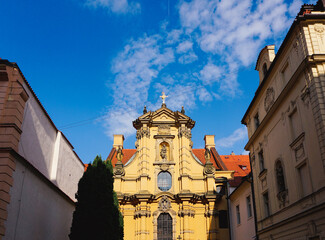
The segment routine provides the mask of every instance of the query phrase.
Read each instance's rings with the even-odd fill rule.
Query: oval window
[[[167,191],[171,188],[172,182],[172,177],[170,173],[168,172],[160,172],[158,175],[157,179],[158,187],[161,191]]]

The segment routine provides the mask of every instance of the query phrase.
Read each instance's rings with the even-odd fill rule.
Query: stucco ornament
[[[266,94],[264,102],[264,107],[266,112],[268,112],[271,107],[272,106],[274,102],[275,94],[274,89],[271,87],[266,90]]]
[[[145,136],[146,137],[150,138],[148,137],[150,137],[150,132],[148,127],[142,127],[141,129],[137,130],[136,137],[138,140]]]
[[[163,135],[169,135],[170,133],[170,125],[162,124],[160,125],[158,125],[158,134]]]
[[[161,166],[160,164],[160,169],[163,171],[167,171],[169,169],[169,165],[167,164],[162,164]]]
[[[163,196],[161,200],[159,202],[159,210],[163,211],[164,212],[168,211],[171,207],[171,203],[167,196]]]
[[[179,138],[183,137],[183,136],[189,139],[191,139],[191,130],[189,128],[185,127],[180,127],[179,130]]]
[[[324,31],[324,27],[320,25],[315,25],[315,27],[314,28],[317,33],[323,33]]]

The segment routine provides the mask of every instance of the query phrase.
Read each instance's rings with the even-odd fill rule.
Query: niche
[[[166,142],[162,142],[161,144],[160,142],[159,149],[159,160],[165,162],[170,161],[170,147],[168,143]]]

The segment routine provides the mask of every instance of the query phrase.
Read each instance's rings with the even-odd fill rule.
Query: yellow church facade
[[[124,135],[114,135],[113,147],[107,159],[112,161],[114,168],[114,189],[118,196],[121,211],[124,218],[124,239],[148,240],[157,239],[178,239],[189,240],[220,239],[225,240],[229,239],[229,225],[226,195],[226,187],[229,179],[233,179],[234,171],[228,170],[215,148],[213,135],[205,135],[205,149],[192,149],[191,130],[196,123],[185,114],[184,110],[175,112],[167,108],[164,102],[161,108],[155,111],[148,111],[144,109],[142,116],[132,122],[137,131],[136,136],[135,149],[123,149]]]

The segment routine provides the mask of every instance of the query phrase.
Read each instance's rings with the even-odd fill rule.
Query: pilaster
[[[190,159],[191,139],[191,129],[187,128],[184,123],[182,124],[179,129],[179,135],[178,133],[179,141],[179,145],[180,167],[180,174],[181,188],[181,192],[190,192],[191,186],[191,181],[190,177],[191,173]]]
[[[0,240],[5,234],[5,226],[4,224],[7,218],[7,206],[10,202],[10,189],[13,185],[13,173],[15,170],[15,158],[13,154],[18,151],[18,146],[22,132],[21,130],[24,114],[25,104],[29,97],[22,84],[23,81],[16,66],[8,62],[7,64],[0,64],[0,140],[0,194]]]

